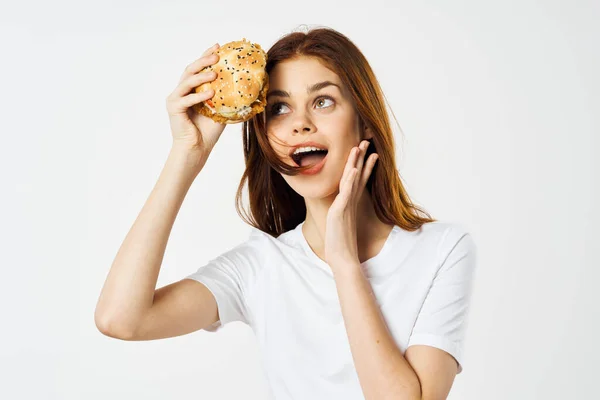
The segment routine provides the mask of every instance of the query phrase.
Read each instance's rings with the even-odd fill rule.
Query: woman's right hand
[[[205,51],[201,57],[186,67],[181,77],[178,85],[167,98],[166,103],[174,145],[179,145],[208,154],[216,144],[226,125],[215,122],[211,119],[196,112],[192,106],[206,100],[211,99],[214,95],[214,90],[210,89],[196,94],[193,89],[206,82],[214,81],[217,73],[210,71],[199,73],[204,67],[218,63],[219,57],[214,53],[220,46],[216,44]]]

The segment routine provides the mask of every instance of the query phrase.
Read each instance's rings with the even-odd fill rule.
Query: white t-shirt
[[[352,357],[333,275],[330,267],[313,252],[303,234],[301,222],[297,227],[275,238],[253,227],[247,240],[212,260],[187,277],[203,283],[214,295],[218,306],[220,320],[205,329],[215,333],[229,322],[240,321],[249,325],[256,336],[266,376],[275,399],[364,399]],[[442,349],[452,355],[459,362],[458,373],[462,372],[464,340],[476,259],[476,248],[471,235],[458,223],[431,222],[412,232],[394,226],[381,251],[360,265],[369,281],[388,327],[403,355],[410,345],[427,345]]]

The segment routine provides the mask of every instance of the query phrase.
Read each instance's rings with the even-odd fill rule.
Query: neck
[[[357,243],[359,254],[359,261],[362,262],[376,255],[387,238],[393,226],[383,223],[377,216],[375,212],[371,196],[366,187],[359,200],[357,212]],[[336,193],[328,197],[317,199],[309,199],[305,198],[305,202],[307,210],[305,221],[303,227],[303,233],[308,243],[317,256],[324,260],[324,243],[327,213],[337,194]]]

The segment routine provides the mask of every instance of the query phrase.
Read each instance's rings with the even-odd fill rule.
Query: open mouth
[[[296,153],[291,156],[292,160],[296,163],[297,166],[313,165],[317,165],[324,159],[328,152],[328,150],[311,150],[311,151]]]

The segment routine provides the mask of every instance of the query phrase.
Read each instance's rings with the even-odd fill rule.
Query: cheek
[[[333,179],[339,181],[342,176],[348,160],[350,149],[345,147],[341,147],[328,154],[328,175]]]
[[[267,130],[267,137],[270,145],[273,150],[277,153],[279,157],[283,157],[287,156],[287,152],[288,146],[287,148],[286,144],[280,136],[278,136],[271,131]]]
[[[315,118],[314,122],[319,131],[332,136],[332,140],[337,140],[350,142],[356,135],[357,125],[352,117],[346,113],[339,112],[339,113],[328,115],[321,115]]]

